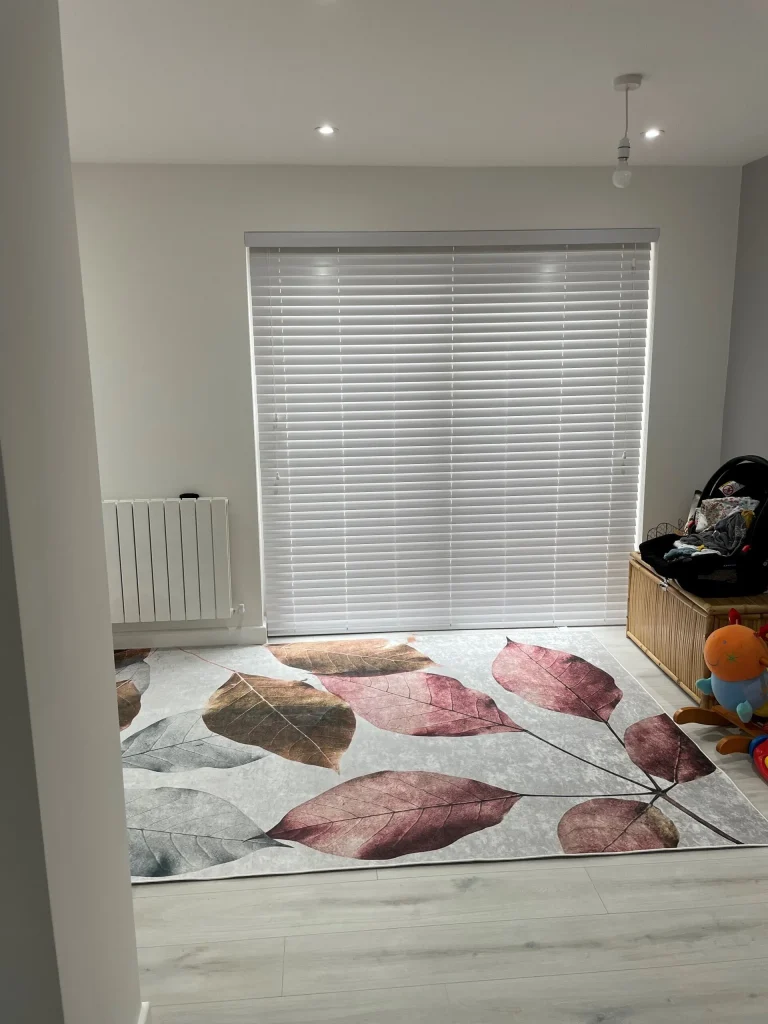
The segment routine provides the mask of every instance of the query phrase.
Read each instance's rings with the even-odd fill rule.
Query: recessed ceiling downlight
[[[664,130],[656,127],[651,127],[642,133],[645,139],[649,140],[653,140],[658,138],[664,134]]]
[[[333,126],[329,124],[324,124],[317,126],[315,130],[320,134],[325,136],[329,136],[337,133],[338,129]]]

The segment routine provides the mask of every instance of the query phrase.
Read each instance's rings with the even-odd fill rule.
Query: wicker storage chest
[[[627,636],[645,652],[658,666],[699,703],[702,697],[695,685],[696,680],[709,674],[703,659],[703,648],[706,637],[714,630],[728,623],[729,609],[736,608],[741,614],[743,624],[755,630],[768,621],[768,595],[727,598],[702,598],[682,590],[672,580],[668,583],[643,562],[638,552],[630,555],[627,628]]]

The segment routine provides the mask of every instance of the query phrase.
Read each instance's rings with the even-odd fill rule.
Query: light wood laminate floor
[[[699,1024],[704,1021],[765,1022],[768,996],[768,849],[721,850],[460,865],[436,865],[136,887],[134,904],[144,998],[152,1002],[154,1024],[487,1024]],[[600,627],[593,631],[669,713],[687,701],[683,693],[624,636],[623,627]],[[702,727],[686,729],[768,817],[768,789],[743,756],[721,757],[713,749],[721,733]]]

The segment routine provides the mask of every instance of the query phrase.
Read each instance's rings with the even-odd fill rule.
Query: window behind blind
[[[562,245],[250,249],[250,275],[259,429],[267,618],[271,635],[417,629],[612,623],[625,619],[627,554],[635,544],[645,387],[651,244],[635,241]]]

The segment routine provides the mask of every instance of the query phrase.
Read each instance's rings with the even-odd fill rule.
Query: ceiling
[[[86,161],[483,166],[514,165],[590,165],[611,163],[623,126],[623,97],[611,87],[616,74],[639,71],[648,76],[641,90],[629,97],[633,163],[738,164],[768,154],[768,0],[269,0],[60,0],[66,84],[73,160]],[[639,138],[640,128],[661,125],[667,134],[653,144]],[[339,134],[325,139],[313,130],[322,121],[338,125]]]

